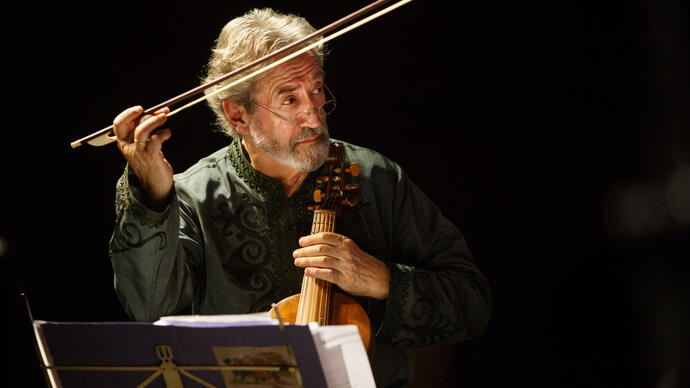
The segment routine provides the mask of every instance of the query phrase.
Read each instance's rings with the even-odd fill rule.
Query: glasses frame
[[[330,90],[324,82],[323,86],[325,90],[330,94],[331,99],[327,99],[324,103],[317,107],[304,110],[295,113],[291,120],[280,114],[275,112],[268,107],[263,105],[252,99],[252,103],[264,109],[280,118],[285,121],[291,124],[297,119],[297,117],[303,113],[308,114],[312,112],[323,112],[325,117],[332,113],[335,109],[337,105],[337,100],[334,95]],[[333,109],[328,112],[324,112],[323,107],[328,103],[333,103]]]

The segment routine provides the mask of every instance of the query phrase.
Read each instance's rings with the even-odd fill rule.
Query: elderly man
[[[209,104],[217,115],[219,124],[232,138],[230,145],[203,159],[183,173],[177,175],[162,153],[162,145],[172,134],[163,128],[168,108],[142,118],[142,107],[127,108],[113,121],[119,147],[129,164],[117,187],[117,224],[110,246],[116,290],[127,313],[136,320],[154,320],[164,315],[186,312],[201,314],[267,312],[271,304],[300,291],[303,274],[331,282],[360,302],[370,318],[377,345],[372,365],[378,386],[402,386],[411,376],[406,351],[407,347],[454,343],[471,338],[483,332],[491,310],[488,282],[475,265],[462,235],[396,164],[374,151],[329,138],[326,116],[334,107],[334,100],[324,81],[324,52],[316,48],[274,68],[255,79],[209,98]],[[262,8],[230,21],[222,30],[207,68],[211,80],[315,31],[304,19]],[[358,206],[345,209],[333,233],[310,234],[313,213],[307,209],[331,143],[342,143],[347,161],[360,164]]]

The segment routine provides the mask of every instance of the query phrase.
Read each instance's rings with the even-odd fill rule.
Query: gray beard
[[[328,155],[329,147],[329,136],[327,123],[315,128],[303,127],[297,135],[290,139],[290,144],[286,146],[282,146],[273,139],[267,137],[263,131],[251,123],[249,135],[258,149],[275,159],[278,163],[296,170],[307,172],[313,171],[319,168],[325,161]],[[310,144],[297,151],[297,142],[311,137],[317,135],[322,135],[312,144]]]

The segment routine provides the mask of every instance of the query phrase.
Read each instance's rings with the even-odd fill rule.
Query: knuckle
[[[127,128],[124,126],[123,125],[123,120],[117,118],[113,120],[113,129],[116,135],[118,131],[122,131]]]

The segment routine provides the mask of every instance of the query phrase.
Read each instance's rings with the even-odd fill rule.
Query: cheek
[[[272,115],[270,117],[263,114],[254,114],[252,122],[254,128],[259,129],[267,137],[277,142],[282,143],[290,140],[290,124]]]
[[[299,135],[299,127],[279,119],[279,121],[271,123],[270,132],[275,140],[282,144],[289,144],[293,137]]]

